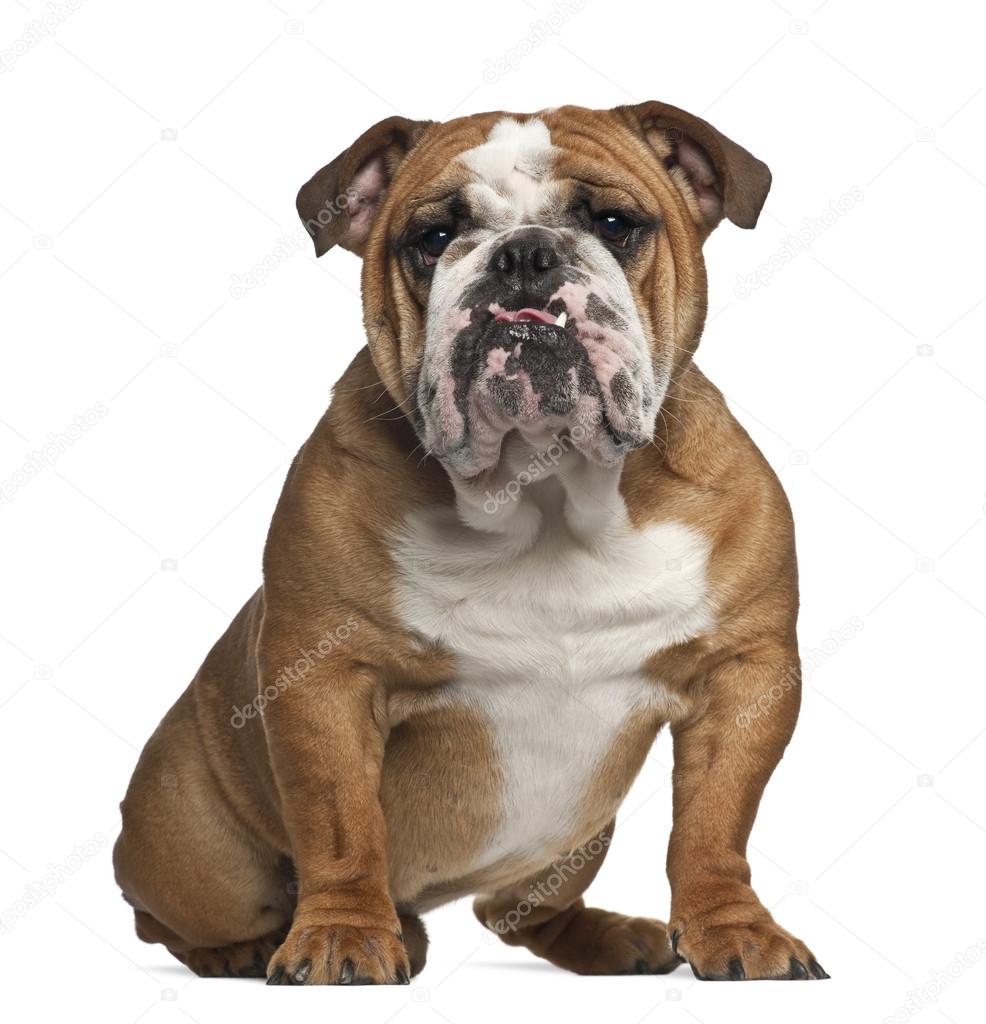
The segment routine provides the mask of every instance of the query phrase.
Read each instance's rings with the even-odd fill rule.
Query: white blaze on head
[[[557,149],[551,143],[550,133],[545,123],[536,118],[521,122],[506,116],[495,124],[484,143],[462,154],[461,159],[476,177],[469,189],[470,200],[485,211],[497,225],[505,228],[526,223],[536,223],[539,214],[553,195],[550,173]]]

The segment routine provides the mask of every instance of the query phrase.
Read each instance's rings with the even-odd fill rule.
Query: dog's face
[[[496,123],[485,142],[460,154],[459,182],[451,194],[413,209],[402,239],[402,261],[427,297],[424,341],[415,394],[425,445],[458,473],[470,477],[498,463],[502,438],[512,429],[539,434],[546,429],[570,434],[575,445],[601,462],[613,462],[650,439],[655,412],[670,371],[666,353],[652,353],[651,332],[641,319],[633,289],[634,263],[643,260],[649,247],[647,235],[656,229],[654,215],[615,190],[603,191],[553,174],[556,152],[544,121],[504,118]]]
[[[705,283],[700,244],[722,216],[753,227],[770,183],[768,168],[700,120],[659,103],[606,111],[565,108],[531,116],[488,113],[439,125],[392,118],[375,126],[302,189],[297,205],[320,253],[337,243],[363,254],[365,318],[372,353],[387,387],[411,418],[426,449],[461,479],[475,479],[498,464],[503,438],[514,429],[533,442],[551,435],[565,437],[595,463],[612,464],[651,440],[660,404],[675,373],[697,345],[705,310]]]

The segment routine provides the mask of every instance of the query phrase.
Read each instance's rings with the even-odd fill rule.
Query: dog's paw
[[[662,974],[671,972],[684,961],[672,950],[666,925],[658,920],[636,917],[627,917],[615,915],[608,915],[618,920],[602,932],[592,951],[592,955],[583,966],[581,973],[610,975],[623,974]]]
[[[268,966],[268,985],[337,984],[344,985],[393,984],[409,984],[410,968],[402,935],[395,929],[356,926],[348,924],[307,924],[293,927],[284,942],[275,953]]]
[[[755,979],[800,980],[825,979],[829,977],[807,946],[776,923],[767,910],[759,904],[733,903],[703,912],[673,916],[670,926],[671,945],[675,952],[689,963],[696,977],[702,980],[750,980]]]
[[[578,905],[529,928],[502,931],[493,928],[507,944],[525,946],[555,965],[582,975],[623,975],[668,973],[684,961],[672,951],[666,925],[654,919],[627,916],[605,910]]]

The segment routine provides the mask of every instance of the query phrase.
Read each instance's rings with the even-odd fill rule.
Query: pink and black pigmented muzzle
[[[541,435],[547,426],[595,461],[610,465],[651,440],[659,396],[648,341],[620,266],[591,237],[566,229],[524,226],[478,247],[455,265],[452,277],[433,290],[424,357],[416,391],[421,430],[429,450],[460,476],[473,477],[497,464],[503,437],[512,430]]]

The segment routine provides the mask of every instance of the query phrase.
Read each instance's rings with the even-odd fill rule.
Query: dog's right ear
[[[340,245],[360,255],[381,202],[397,168],[432,123],[428,121],[413,121],[400,116],[393,116],[378,122],[357,139],[351,146],[313,176],[299,191],[296,203],[298,212],[314,243],[316,256],[321,256],[334,245]]]

